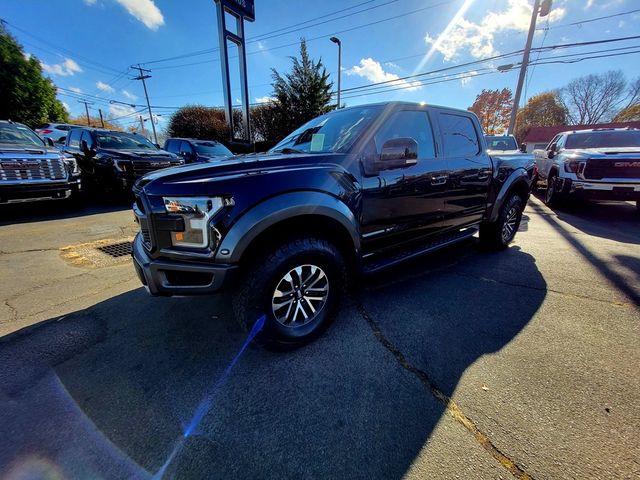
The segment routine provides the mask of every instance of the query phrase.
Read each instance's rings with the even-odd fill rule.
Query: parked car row
[[[40,137],[25,125],[3,120],[0,124],[0,203],[5,203],[74,198],[81,190],[104,193],[113,196],[130,192],[135,181],[142,176],[155,170],[182,165],[186,163],[219,161],[233,155],[226,147],[218,142],[188,139],[167,139],[164,151],[140,134],[66,124],[44,124],[38,130],[44,138]]]

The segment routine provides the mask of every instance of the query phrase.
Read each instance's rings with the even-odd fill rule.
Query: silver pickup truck
[[[545,150],[535,150],[534,155],[538,173],[538,183],[546,186],[545,203],[551,207],[569,196],[598,200],[636,201],[636,205],[640,210],[640,129],[616,129],[610,128],[562,132],[555,136]]]

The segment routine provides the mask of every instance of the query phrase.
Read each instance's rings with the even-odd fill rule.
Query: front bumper
[[[59,181],[37,180],[29,180],[10,182],[4,182],[0,181],[0,203],[18,203],[44,200],[65,199],[79,192],[81,188],[81,182],[79,176],[68,180]]]
[[[149,256],[143,245],[141,234],[138,234],[133,243],[132,254],[134,267],[140,280],[152,295],[164,296],[209,294],[220,290],[231,282],[237,269],[236,265],[227,265],[170,260],[166,259],[154,259]]]
[[[604,182],[564,179],[564,183],[561,191],[569,195],[587,199],[602,200],[619,200],[623,201],[632,200],[640,200],[640,183],[620,183]]]

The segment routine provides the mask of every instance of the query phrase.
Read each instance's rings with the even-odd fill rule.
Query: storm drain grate
[[[132,251],[132,242],[127,241],[98,247],[96,249],[111,256],[112,257],[117,258],[130,255]]]

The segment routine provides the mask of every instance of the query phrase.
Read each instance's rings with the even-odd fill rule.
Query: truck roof
[[[423,102],[394,101],[386,101],[384,102],[379,102],[363,104],[346,107],[340,110],[346,110],[374,106],[406,106],[427,107],[436,108],[446,110],[462,112],[468,114],[470,113],[476,115],[465,109],[455,108]]]
[[[632,127],[627,127],[621,128],[612,127],[608,128],[597,128],[582,130],[572,130],[574,131],[568,130],[560,133],[580,134],[584,134],[596,132],[600,132],[623,131],[631,131],[640,130],[636,128]]]

